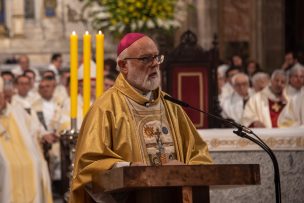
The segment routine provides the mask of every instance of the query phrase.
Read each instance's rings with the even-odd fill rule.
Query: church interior
[[[132,199],[128,202],[142,202],[143,196],[148,200],[144,202],[229,202],[303,202],[304,198],[304,132],[304,20],[304,1],[299,0],[116,0],[0,0],[0,177],[4,178],[0,186],[0,202],[6,203],[83,202],[69,199],[74,170],[74,159],[77,154],[77,138],[88,129],[82,124],[90,119],[88,115],[107,93],[113,91],[125,73],[120,62],[130,63],[135,59],[156,63],[160,72],[160,91],[170,95],[171,101],[181,106],[201,139],[206,143],[215,168],[213,172],[206,169],[210,176],[220,173],[221,165],[227,167],[218,180],[210,179],[219,182],[202,185],[207,195],[201,199],[195,195],[200,188],[194,178],[207,180],[198,175],[202,172],[195,168],[182,168],[181,173],[186,177],[179,177],[184,181],[187,177],[196,184],[191,187],[185,183],[181,190],[156,191],[165,199],[157,201],[146,193],[136,200]],[[157,45],[158,52],[152,56],[132,57],[121,59],[125,49],[129,49],[134,42],[121,46],[122,40],[127,33],[135,33],[136,40],[140,39],[139,32],[152,39]],[[129,171],[139,183],[148,179],[139,179],[140,167],[137,171]],[[131,117],[136,121],[140,118],[136,103],[128,102],[138,116]],[[118,172],[128,175],[128,169],[117,170],[112,178],[118,181]],[[244,178],[246,172],[242,165],[249,167],[252,178]],[[159,132],[147,127],[143,133],[155,135]],[[180,193],[182,201],[164,196]],[[189,187],[192,192],[188,201],[183,197]],[[167,134],[163,121],[160,116],[160,125],[163,134]],[[259,144],[247,138],[244,132],[258,140]],[[92,184],[85,188],[91,196]],[[141,172],[150,175],[156,172],[146,170]],[[85,202],[99,202],[93,198]],[[110,190],[116,185],[108,183]],[[162,116],[162,103],[159,110]],[[97,180],[103,179],[96,175]],[[106,182],[111,180],[103,177]],[[144,103],[149,108],[150,103]],[[119,198],[123,199],[124,192]],[[179,180],[173,183],[180,184]]]

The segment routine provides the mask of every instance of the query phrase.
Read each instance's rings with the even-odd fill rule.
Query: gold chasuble
[[[93,105],[84,120],[79,135],[76,150],[75,161],[75,165],[71,189],[70,202],[84,202],[86,198],[84,186],[91,182],[91,175],[97,171],[111,169],[116,162],[142,162],[148,165],[160,165],[171,160],[177,160],[189,165],[202,164],[211,164],[212,161],[208,151],[207,145],[200,137],[196,129],[186,114],[181,107],[163,99],[164,93],[158,89],[153,92],[154,100],[150,100],[131,87],[121,73],[117,79],[114,86],[104,93]]]
[[[7,106],[6,110],[0,117],[0,177],[2,178],[0,188],[0,203],[42,203],[47,203],[52,202],[50,183],[47,165],[42,154],[38,141],[38,137],[32,132],[31,121],[27,113],[21,108]]]

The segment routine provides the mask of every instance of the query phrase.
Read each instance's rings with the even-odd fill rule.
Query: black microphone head
[[[182,101],[169,96],[170,95],[165,95],[164,98],[166,100],[172,101],[171,102],[179,105],[185,107],[189,107],[189,104],[186,103]]]

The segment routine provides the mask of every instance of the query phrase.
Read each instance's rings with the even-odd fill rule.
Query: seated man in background
[[[278,119],[280,116],[282,111],[287,103],[287,98],[283,91],[286,85],[286,76],[284,70],[276,70],[272,73],[271,78],[270,85],[254,95],[250,98],[245,107],[242,119],[242,124],[248,127],[273,128],[278,127]]]
[[[289,77],[288,84],[286,88],[286,94],[290,99],[301,91],[301,89],[304,84],[304,67],[299,64],[297,64],[290,69],[289,73]]]
[[[0,203],[8,203],[12,202],[17,203],[29,202],[36,203],[48,203],[52,202],[52,198],[51,191],[48,168],[41,151],[38,141],[41,131],[33,126],[32,127],[31,117],[21,108],[17,106],[12,107],[5,101],[3,93],[3,81],[0,77],[0,175],[1,179],[0,190]]]
[[[92,179],[92,174],[97,171],[108,170],[114,167],[144,165],[149,165],[156,166],[169,164],[173,165],[186,164],[208,164],[212,163],[206,143],[202,140],[193,124],[181,107],[164,99],[165,93],[160,90],[160,64],[164,61],[164,56],[160,54],[156,44],[152,39],[145,35],[140,33],[129,33],[123,37],[118,46],[117,52],[118,58],[118,65],[120,69],[120,73],[113,87],[106,91],[102,96],[98,98],[89,111],[83,122],[79,135],[76,148],[74,173],[71,188],[71,195],[70,202],[84,202],[88,193],[96,200],[100,200],[93,195],[90,186]]]
[[[300,127],[298,126],[304,127],[304,85],[301,89],[300,93],[296,94],[293,98],[290,99],[287,105],[283,111],[278,121],[280,126],[285,127]]]
[[[223,99],[222,107],[222,111],[223,109],[222,115],[224,118],[231,119],[238,123],[241,121],[242,116],[245,105],[249,99],[249,98],[252,94],[252,90],[249,87],[249,78],[246,74],[242,73],[237,73],[239,74],[234,75],[232,79],[232,85],[234,89],[234,92],[224,100]]]
[[[231,82],[232,77],[238,73],[242,72],[241,71],[239,67],[234,67],[232,66],[228,68],[225,73],[225,77],[226,81],[224,85],[221,90],[221,95],[219,97],[219,102],[221,103],[229,96],[234,92]]]
[[[34,98],[30,97],[29,93],[30,89],[30,78],[24,75],[20,75],[19,77],[18,75],[15,81],[15,87],[17,91],[17,92],[12,98],[11,104],[14,105],[19,105],[23,108],[28,112],[30,113],[31,109],[31,107]]]
[[[262,90],[269,85],[269,83],[270,79],[268,74],[263,72],[259,72],[255,74],[254,74],[251,79],[252,83],[252,88],[253,86],[254,93],[256,93]]]

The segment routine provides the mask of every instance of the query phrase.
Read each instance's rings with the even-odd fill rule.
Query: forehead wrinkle
[[[138,40],[131,45],[128,50],[128,54],[129,53],[136,55],[141,55],[154,54],[158,53],[158,49],[154,41],[148,37],[142,37],[142,38]]]

